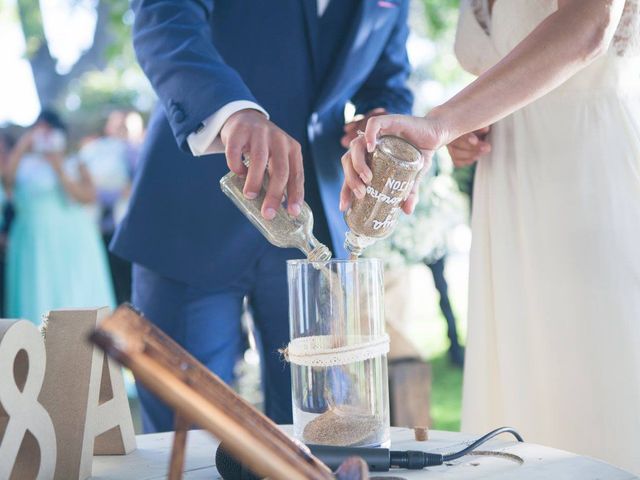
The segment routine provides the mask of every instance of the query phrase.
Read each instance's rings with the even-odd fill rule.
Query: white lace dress
[[[505,424],[520,429],[526,440],[593,456],[640,474],[640,10],[638,0],[628,0],[623,18],[610,51],[548,95],[494,125],[491,132],[492,154],[478,162],[473,209],[473,240],[470,279],[469,326],[465,374],[462,429],[476,434]],[[496,0],[491,16],[480,1],[463,0],[456,49],[460,63],[476,75],[493,65],[557,8],[555,0]]]

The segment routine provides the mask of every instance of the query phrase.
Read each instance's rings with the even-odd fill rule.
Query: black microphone
[[[262,478],[250,471],[247,467],[236,460],[229,452],[225,450],[223,445],[221,443],[216,450],[215,459],[215,465],[221,477],[225,480],[259,480]]]
[[[354,456],[362,458],[367,464],[370,471],[388,471],[392,467],[415,470],[431,466],[441,465],[444,461],[442,454],[429,453],[418,451],[392,451],[382,448],[341,447],[317,445],[307,445],[311,452],[315,456],[333,471],[337,470],[346,459]],[[216,451],[215,463],[219,473],[224,480],[260,480],[260,477],[251,472],[249,468],[237,461],[221,444]]]

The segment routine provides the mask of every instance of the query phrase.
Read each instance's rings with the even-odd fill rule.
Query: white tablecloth
[[[418,471],[394,470],[387,472],[372,472],[373,477],[389,476],[406,479],[445,480],[472,479],[492,480],[533,479],[570,480],[626,480],[638,478],[629,473],[597,460],[550,448],[526,443],[517,443],[506,435],[479,448],[484,452],[494,452],[489,455],[470,455],[450,464]],[[172,432],[137,436],[137,450],[128,456],[95,456],[93,464],[93,479],[130,480],[165,479],[173,437]],[[188,435],[184,480],[211,480],[220,478],[214,465],[215,453],[218,442],[205,431],[191,431]],[[412,429],[392,428],[392,450],[419,450],[444,453],[456,451],[472,438],[458,433],[435,431],[429,433],[430,439],[426,442],[415,442]],[[290,432],[290,426],[282,428]]]

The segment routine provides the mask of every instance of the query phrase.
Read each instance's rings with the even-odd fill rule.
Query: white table
[[[480,447],[481,452],[494,452],[490,455],[470,455],[450,464],[418,471],[394,470],[387,472],[372,472],[371,477],[393,477],[406,479],[445,480],[471,479],[494,480],[518,480],[541,479],[564,480],[626,480],[639,478],[632,474],[597,460],[542,446],[512,441],[505,435]],[[173,436],[172,432],[137,436],[137,450],[128,456],[94,456],[92,479],[133,480],[165,479]],[[211,480],[220,478],[214,464],[217,441],[205,431],[190,431],[188,437],[184,480]],[[392,428],[392,450],[418,450],[445,453],[457,450],[473,438],[458,433],[435,431],[429,432],[430,440],[426,442],[415,442],[412,429]],[[290,433],[290,427],[282,427]]]

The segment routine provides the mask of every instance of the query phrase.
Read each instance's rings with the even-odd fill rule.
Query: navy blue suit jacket
[[[271,120],[300,143],[305,161],[306,183],[317,182],[319,195],[306,197],[319,221],[326,220],[331,234],[330,246],[338,257],[344,254],[342,244],[346,227],[338,207],[342,175],[340,158],[344,151],[340,144],[346,102],[353,101],[359,114],[380,106],[397,113],[410,113],[413,98],[405,83],[410,69],[406,52],[408,0],[360,0],[344,44],[321,82],[313,64],[318,52],[316,0],[141,0],[135,5],[134,46],[140,63],[158,96],[160,105],[151,118],[129,209],[111,245],[117,255],[145,266],[162,275],[207,289],[225,287],[253,264],[267,242],[220,191],[218,180],[229,171],[223,155],[192,157],[186,139],[204,119],[232,100],[251,100],[268,110]]]

